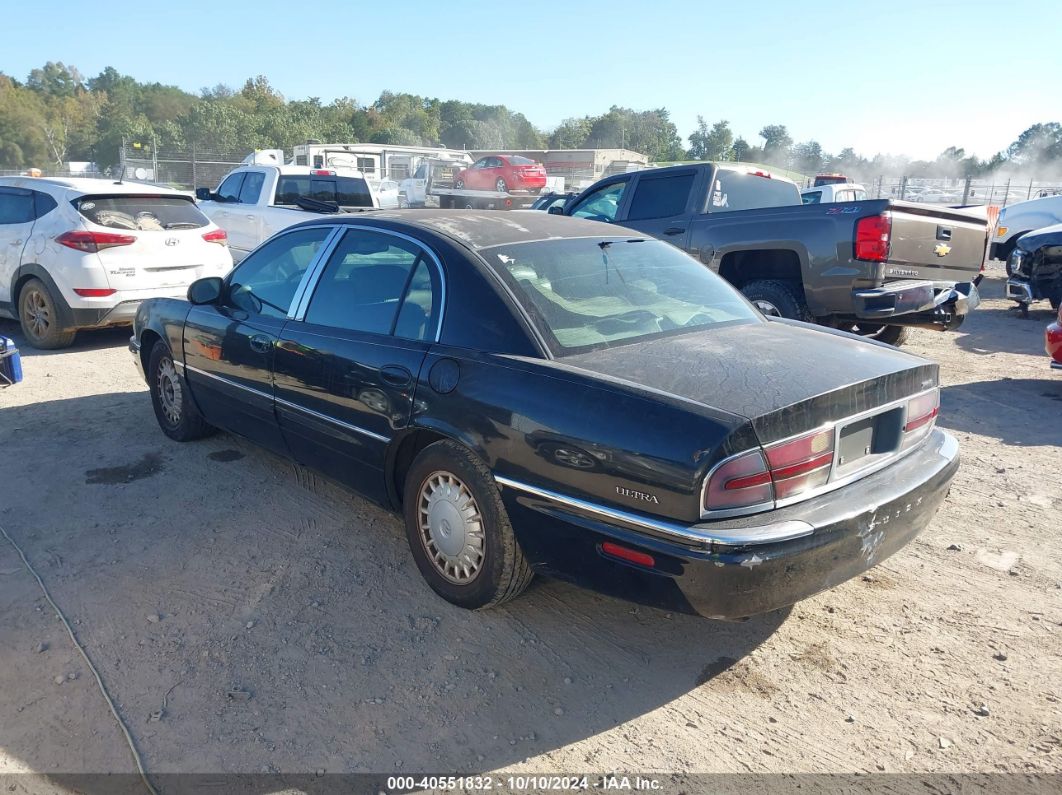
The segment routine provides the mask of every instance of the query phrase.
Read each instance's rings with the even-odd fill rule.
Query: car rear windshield
[[[335,176],[281,175],[277,185],[275,201],[276,205],[296,206],[298,199],[304,198],[335,203],[342,207],[373,207],[372,197],[366,181],[362,178]]]
[[[106,227],[140,231],[156,231],[199,228],[209,225],[209,220],[196,206],[191,197],[174,196],[126,195],[93,195],[82,197],[72,202],[79,213],[91,223]]]
[[[734,171],[721,169],[716,172],[713,185],[708,197],[707,212],[712,213],[802,204],[798,188],[791,182]]]
[[[509,159],[511,165],[535,165],[537,162],[531,159],[520,156],[510,156]]]
[[[657,336],[739,322],[752,322],[759,316],[729,284],[694,259],[669,244],[656,240],[632,239],[575,238],[500,245],[483,249],[480,253],[516,294],[556,357]]]

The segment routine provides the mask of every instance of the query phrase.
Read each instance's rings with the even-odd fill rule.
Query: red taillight
[[[136,236],[94,231],[68,231],[55,238],[56,242],[73,249],[88,253],[96,253],[107,248],[130,245],[136,242]]]
[[[918,435],[924,435],[935,420],[939,414],[939,390],[934,389],[909,401],[907,405],[905,424],[903,430],[906,435],[916,431],[921,431]]]
[[[772,179],[772,174],[761,170],[754,170],[746,172],[750,175],[768,179]]]
[[[649,567],[655,567],[655,560],[651,555],[610,542],[605,542],[601,544],[601,551],[607,555],[642,566]]]
[[[834,456],[834,430],[832,427],[767,447],[764,451],[754,450],[727,460],[713,472],[705,488],[703,509],[711,511],[774,507],[776,501],[782,501],[824,484],[829,480]]]
[[[889,253],[892,221],[890,213],[883,213],[879,215],[861,218],[856,222],[854,252],[855,258],[863,261],[883,262],[888,259]]]
[[[227,234],[224,230],[219,228],[202,234],[203,241],[205,241],[222,245],[227,245]]]
[[[704,508],[711,511],[739,509],[762,505],[766,507],[773,505],[774,496],[773,489],[765,458],[759,450],[753,450],[730,459],[719,466],[712,474],[705,488],[704,501]]]
[[[74,288],[74,292],[78,295],[84,297],[105,297],[113,294],[117,291],[115,289],[99,288]]]
[[[825,484],[829,478],[834,455],[834,429],[830,428],[765,448],[777,500],[786,499],[806,490]]]
[[[322,176],[336,176],[337,172],[333,170],[321,169],[315,169],[310,171],[311,175]]]

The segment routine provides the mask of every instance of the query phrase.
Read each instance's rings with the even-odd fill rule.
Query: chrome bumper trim
[[[735,547],[767,544],[786,541],[810,535],[814,532],[814,527],[806,522],[795,520],[789,520],[757,526],[726,528],[710,528],[693,525],[685,525],[660,519],[655,519],[572,497],[495,474],[495,480],[499,485],[520,491],[587,513],[637,529],[647,530],[655,534],[677,539],[687,543],[710,544]]]

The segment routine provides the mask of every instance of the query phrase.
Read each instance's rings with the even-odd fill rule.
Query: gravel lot
[[[398,519],[229,434],[182,446],[162,436],[125,346],[128,330],[83,334],[71,350],[45,354],[22,347],[26,382],[0,393],[0,524],[25,551],[99,670],[151,772],[540,772],[960,772],[1062,772],[1062,564],[1058,522],[1062,498],[1062,377],[1050,373],[1042,348],[1046,308],[1022,321],[1003,299],[1000,271],[983,284],[988,300],[957,334],[916,331],[909,349],[942,364],[943,424],[961,439],[963,464],[945,507],[918,540],[865,576],[780,613],[735,625],[657,612],[540,579],[521,599],[485,614],[464,612],[436,598],[417,574]],[[0,536],[0,771],[131,772],[132,756],[91,674],[12,547]],[[0,321],[0,334],[18,337],[16,324]]]

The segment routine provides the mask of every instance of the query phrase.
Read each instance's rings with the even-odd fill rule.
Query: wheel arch
[[[454,428],[432,425],[411,427],[397,439],[392,440],[385,461],[385,473],[388,498],[396,510],[401,509],[406,477],[413,462],[420,452],[435,442],[444,441],[452,441],[468,449],[492,469],[489,459],[482,446],[467,434],[461,432]]]
[[[805,268],[805,259],[798,250],[790,247],[743,249],[727,251],[721,255],[718,274],[735,286],[739,288],[752,281],[763,280],[774,280],[797,281],[803,284],[803,275]]]
[[[61,326],[64,331],[75,328],[72,311],[70,307],[55,281],[45,268],[37,263],[21,264],[12,277],[10,296],[14,314],[17,319],[19,311],[20,292],[29,280],[37,278],[43,282],[52,294],[61,317]]]

